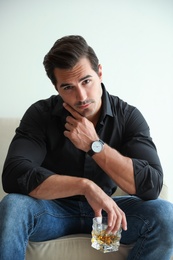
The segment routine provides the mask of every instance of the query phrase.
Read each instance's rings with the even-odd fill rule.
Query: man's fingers
[[[114,226],[115,222],[115,215],[114,217],[112,213],[111,213],[109,214],[108,215],[107,224],[108,226],[106,232],[107,233],[113,232],[112,231],[112,230]]]
[[[127,228],[127,222],[125,214],[123,212],[122,225],[123,230],[125,230],[126,232]]]
[[[107,232],[109,232],[116,233],[121,227],[123,230],[127,230],[127,223],[125,213],[117,206],[115,206],[113,212],[108,212],[108,225]]]
[[[96,211],[95,212],[95,217],[102,217],[102,210],[100,209]]]

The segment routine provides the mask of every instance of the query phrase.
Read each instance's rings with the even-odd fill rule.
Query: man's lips
[[[89,103],[85,104],[76,106],[81,109],[83,109],[89,107],[89,105],[92,103]]]
[[[79,109],[83,109],[87,108],[93,103],[95,102],[92,100],[87,100],[89,101],[82,102],[78,102],[76,105],[77,108]]]

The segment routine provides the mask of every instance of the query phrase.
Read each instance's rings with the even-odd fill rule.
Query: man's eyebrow
[[[87,79],[93,77],[90,75],[86,75],[86,76],[79,79],[79,83],[80,82]],[[73,85],[72,83],[63,83],[59,86],[62,87]]]
[[[93,77],[90,75],[86,75],[86,76],[80,79],[79,78],[79,82],[83,81],[83,80]]]

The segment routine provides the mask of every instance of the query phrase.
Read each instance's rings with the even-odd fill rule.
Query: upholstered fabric
[[[128,247],[121,245],[121,246],[117,252],[113,253],[105,253],[105,254],[92,248],[91,247],[91,236],[89,235],[82,234],[78,234],[76,235],[66,236],[56,240],[54,240],[47,242],[40,242],[34,243],[30,242],[28,248],[26,258],[26,260],[32,260],[30,259],[39,260],[56,260],[54,259],[61,260],[98,260],[96,259],[103,260],[117,260],[115,259],[121,260],[126,259],[129,251],[131,248],[129,245]],[[51,251],[52,253],[49,252]]]
[[[102,253],[92,248],[91,247],[91,235],[79,234],[67,236],[53,240],[49,241],[41,242],[29,242],[27,249],[26,256],[26,260],[103,260],[123,260],[127,259],[128,253],[132,246],[121,245],[118,252],[112,253]],[[15,129],[19,123],[19,118],[0,118],[0,169],[1,173],[6,154],[11,140],[15,133]],[[168,199],[167,186],[164,184],[161,195],[161,198]],[[0,183],[0,201],[5,194],[2,189],[2,185]],[[118,189],[115,195],[124,195],[124,192],[122,190]]]

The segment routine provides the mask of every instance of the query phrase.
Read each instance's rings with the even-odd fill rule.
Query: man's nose
[[[87,94],[86,95],[86,90],[84,88],[80,87],[76,90],[76,98],[78,101],[82,101],[86,100]]]

